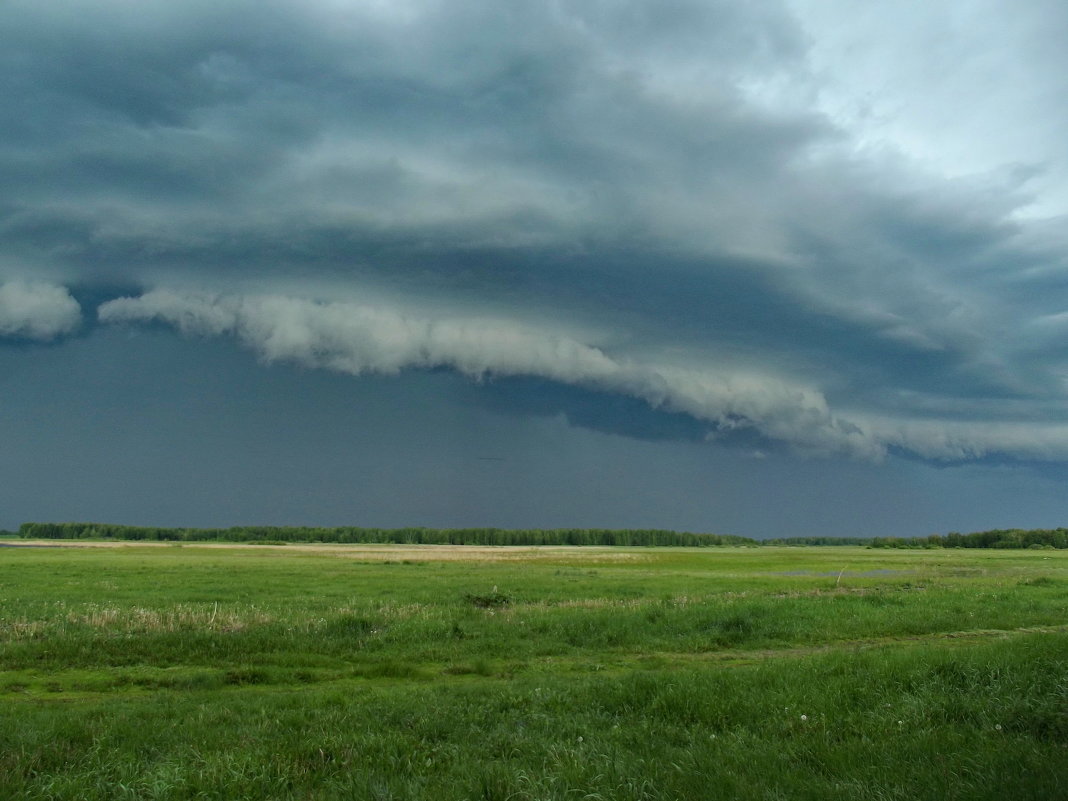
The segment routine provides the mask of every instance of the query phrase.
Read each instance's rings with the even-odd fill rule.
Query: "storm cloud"
[[[745,4],[715,0],[470,3],[406,2],[67,3],[54,7],[15,0],[0,9],[6,37],[0,67],[0,335],[4,342],[49,341],[62,349],[99,336],[121,351],[124,334],[172,329],[202,345],[232,340],[267,364],[344,373],[354,384],[387,374],[403,394],[408,373],[446,370],[470,383],[473,401],[522,417],[559,409],[572,426],[638,439],[662,422],[657,439],[748,454],[776,448],[819,463],[1020,464],[1068,461],[1068,162],[1063,135],[1068,15],[1056,2],[981,0],[911,6],[799,0]],[[493,382],[525,379],[536,399],[519,399]]]
[[[721,430],[752,425],[765,435],[829,452],[878,454],[878,444],[866,441],[859,428],[831,417],[823,397],[811,389],[770,376],[729,369],[697,369],[616,359],[597,348],[551,332],[517,325],[508,321],[475,318],[427,319],[393,309],[338,303],[327,304],[276,296],[238,298],[190,296],[158,289],[140,297],[114,299],[99,308],[103,322],[164,321],[189,334],[234,335],[269,361],[286,361],[358,375],[365,373],[396,373],[402,369],[448,367],[475,378],[491,375],[530,376],[636,397],[656,408],[688,414]]]

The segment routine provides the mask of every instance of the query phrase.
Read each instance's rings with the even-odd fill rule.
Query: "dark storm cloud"
[[[1031,167],[951,179],[897,155],[860,152],[849,127],[820,107],[821,76],[811,68],[812,35],[781,3],[681,2],[610,3],[316,3],[4,5],[0,120],[0,269],[12,282],[37,280],[95,297],[105,322],[161,322],[198,335],[234,337],[264,358],[356,374],[445,367],[469,375],[529,376],[559,385],[534,404],[499,392],[495,402],[563,411],[574,424],[640,437],[696,439],[699,431],[878,458],[890,449],[950,461],[999,453],[1026,458],[1068,459],[1063,311],[1068,307],[1064,239],[1016,213],[1030,203]],[[48,339],[74,329],[52,326]]]
[[[86,5],[62,15],[13,6],[4,94],[14,150],[3,166],[5,184],[19,201],[9,213],[16,223],[67,214],[73,226],[94,225],[92,243],[71,242],[76,251],[133,239],[165,251],[243,235],[252,247],[280,223],[297,233],[355,227],[360,241],[376,230],[410,242],[527,243],[533,238],[581,245],[584,237],[608,237],[649,225],[646,191],[673,192],[677,183],[704,192],[704,181],[747,182],[756,170],[769,175],[820,127],[817,120],[757,112],[742,103],[730,83],[731,73],[780,69],[779,58],[800,52],[782,21],[746,19],[728,4],[622,4],[612,10],[585,4],[571,8],[532,3],[448,6],[428,4],[393,11],[368,5],[288,7],[277,3],[215,11],[195,7]],[[678,98],[665,91],[663,81],[684,87]]]

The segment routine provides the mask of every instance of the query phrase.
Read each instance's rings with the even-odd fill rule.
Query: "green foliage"
[[[764,540],[763,545],[780,546],[848,546],[867,545],[871,543],[872,538],[853,537],[810,536],[776,538]]]
[[[29,539],[110,539],[140,541],[205,541],[266,543],[311,542],[357,544],[379,543],[504,546],[668,546],[699,547],[748,544],[757,545],[757,540],[731,535],[703,534],[666,530],[552,529],[514,529],[480,528],[445,529],[411,528],[388,529],[349,527],[291,527],[243,526],[219,529],[141,527],[101,523],[45,523],[27,522],[20,527],[19,536]]]
[[[469,593],[464,595],[464,600],[476,607],[481,608],[498,608],[508,606],[513,600],[508,596],[495,591],[489,594],[479,595]]]
[[[1042,548],[1068,549],[1068,529],[1027,530],[1015,529],[994,530],[964,534],[952,532],[944,536],[936,534],[923,537],[877,537],[873,538],[816,536],[775,538],[760,541],[738,536],[649,529],[634,530],[588,529],[509,529],[487,528],[435,529],[414,527],[391,529],[351,527],[293,527],[241,526],[219,529],[143,527],[101,523],[28,523],[21,524],[18,535],[26,539],[103,539],[136,541],[217,542],[276,544],[317,542],[347,544],[412,544],[512,546],[703,547],[734,545],[795,546],[850,546],[865,545],[876,548],[984,548],[1007,549]]]
[[[1046,546],[1057,549],[1068,549],[1068,528],[1028,530],[1016,529],[1002,529],[962,534],[953,531],[943,537],[939,535],[909,538],[885,537],[872,539],[870,543],[873,548],[906,548],[929,547],[1017,549],[1041,547]]]
[[[465,555],[412,549],[413,560],[397,560],[396,548],[212,547],[135,544],[120,548],[6,548],[0,623],[0,798],[39,799],[343,798],[474,799],[1058,798],[1067,784],[1068,553],[1064,551],[864,548],[564,549]]]
[[[944,536],[936,534],[920,537],[876,537],[872,538],[816,536],[779,538],[764,540],[763,545],[810,546],[835,546],[866,545],[876,548],[992,548],[997,549],[1048,548],[1063,549],[1068,548],[1068,528],[1029,530],[1016,529],[994,530],[964,534],[951,532]]]

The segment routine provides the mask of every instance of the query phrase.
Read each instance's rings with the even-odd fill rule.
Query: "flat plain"
[[[721,799],[1068,798],[1068,550],[893,550],[852,547],[666,548],[132,544],[16,542],[0,549],[0,797],[27,799]]]

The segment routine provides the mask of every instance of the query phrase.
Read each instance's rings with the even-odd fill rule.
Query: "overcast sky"
[[[1068,4],[1054,0],[575,1],[272,0],[163,2],[7,0],[0,8],[0,528],[31,520],[86,519],[157,525],[305,524],[545,527],[662,527],[757,536],[915,534],[1068,524]]]

